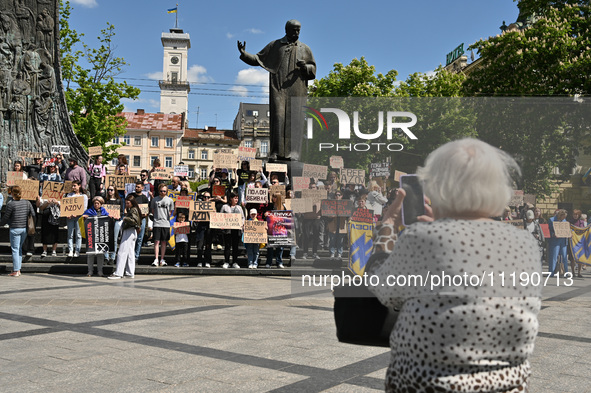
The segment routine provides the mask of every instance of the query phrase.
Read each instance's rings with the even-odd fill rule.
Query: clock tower
[[[182,29],[176,28],[172,28],[169,33],[162,33],[161,40],[164,52],[163,63],[163,80],[158,81],[161,91],[160,112],[167,114],[178,114],[185,113],[186,119],[188,108],[188,94],[190,90],[190,86],[187,77],[187,54],[190,47],[190,38],[188,33],[184,33]]]

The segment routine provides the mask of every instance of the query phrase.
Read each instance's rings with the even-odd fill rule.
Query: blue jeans
[[[118,240],[120,229],[122,225],[122,220],[116,220],[114,224],[114,251],[109,253],[108,258],[115,261],[118,248]]]
[[[267,265],[272,265],[274,257],[276,257],[277,263],[277,265],[282,264],[282,258],[283,248],[281,247],[268,247],[267,250]]]
[[[257,243],[245,243],[246,252],[247,252],[248,263],[249,265],[253,264],[256,266],[258,265],[259,249],[259,244]]]
[[[13,263],[13,271],[20,271],[22,263],[22,252],[24,243],[27,236],[27,228],[10,228],[9,233],[10,243],[12,255]]]
[[[142,221],[140,232],[138,238],[136,239],[135,250],[135,260],[139,259],[140,254],[146,226],[147,218],[143,218]]]
[[[78,222],[78,218],[67,219],[67,238],[69,251],[74,251],[79,253],[81,248],[82,238],[79,227]],[[76,236],[76,242],[75,251],[73,243],[74,241],[74,236]]]
[[[335,255],[335,251],[338,255],[342,255],[343,251],[343,245],[345,234],[337,233],[331,233],[329,234],[330,244],[330,253]]]
[[[550,238],[549,241],[548,264],[552,278],[557,267],[557,261],[559,254],[562,258],[562,262],[564,266],[565,273],[568,272],[567,246],[566,239],[558,238]]]

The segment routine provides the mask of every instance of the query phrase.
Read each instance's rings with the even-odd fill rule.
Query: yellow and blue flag
[[[349,257],[349,263],[348,267],[351,272],[358,275],[363,276],[368,261],[371,256],[373,245],[372,237],[373,231],[373,223],[353,221],[349,221],[349,242],[350,246]]]
[[[167,10],[168,13],[177,13],[178,7],[178,6],[174,8],[172,8]]]
[[[574,227],[576,226],[571,225],[572,236],[570,239],[571,248],[574,260],[579,263],[582,263],[587,265],[591,265],[591,225],[584,228]]]
[[[588,179],[589,180],[590,180],[591,170],[591,168],[583,175],[582,180],[584,184],[589,185]]]

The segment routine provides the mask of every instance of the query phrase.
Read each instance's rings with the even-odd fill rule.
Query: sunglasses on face
[[[113,192],[114,192],[114,189],[108,189],[108,191]]]
[[[158,192],[163,193],[164,193],[168,190],[162,189]]]

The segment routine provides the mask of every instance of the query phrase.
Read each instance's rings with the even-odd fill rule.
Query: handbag
[[[27,235],[35,235],[36,231],[35,219],[34,219],[32,214],[30,214],[28,215],[27,224]]]
[[[389,338],[399,314],[399,310],[391,310],[382,304],[369,290],[366,286],[342,285],[334,288],[334,314],[337,338],[341,342],[359,345],[389,347]],[[366,272],[374,262],[387,258],[387,253],[374,254],[367,263]]]

